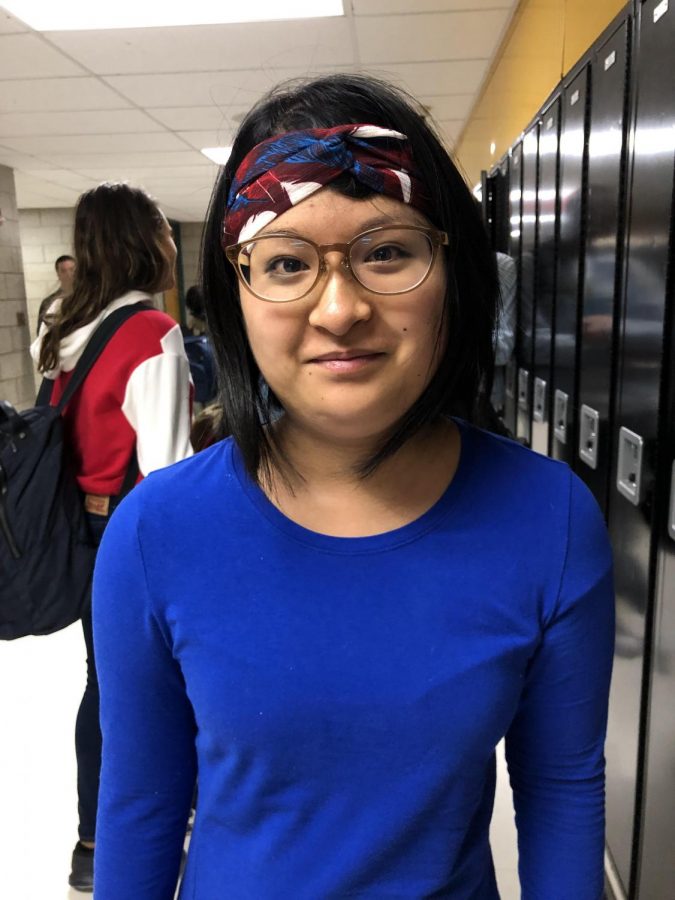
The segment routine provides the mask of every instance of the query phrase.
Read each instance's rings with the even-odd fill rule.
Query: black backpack
[[[77,483],[64,439],[62,412],[117,329],[131,316],[150,307],[144,302],[117,309],[104,319],[89,340],[58,405],[54,407],[47,405],[53,381],[44,380],[35,407],[19,414],[7,401],[0,401],[0,639],[8,640],[28,635],[48,634],[68,626],[81,617],[90,599],[90,586],[96,552],[89,530],[81,492]],[[127,472],[120,497],[129,492],[137,480],[138,468],[135,452]]]

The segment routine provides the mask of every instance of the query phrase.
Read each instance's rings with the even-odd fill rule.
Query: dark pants
[[[82,619],[82,624],[87,654],[87,680],[84,695],[77,715],[75,737],[77,764],[78,809],[79,817],[79,837],[81,841],[94,842],[101,759],[102,740],[99,719],[99,693],[94,654],[91,605],[90,603]],[[108,517],[89,515],[89,522],[93,538],[98,547],[108,521]]]

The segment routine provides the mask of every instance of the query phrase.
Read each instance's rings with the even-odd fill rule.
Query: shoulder
[[[153,472],[143,479],[120,505],[119,509],[133,505],[135,514],[145,529],[156,523],[161,527],[178,527],[182,532],[196,516],[208,516],[209,507],[220,507],[223,502],[231,503],[239,484],[232,462],[231,439],[226,439],[188,458]]]
[[[474,516],[480,515],[484,524],[502,534],[504,542],[514,541],[521,545],[527,541],[548,555],[557,553],[557,549],[566,547],[570,529],[577,520],[589,515],[594,527],[603,521],[594,498],[584,483],[571,470],[567,464],[541,455],[514,441],[462,423],[462,453],[465,457],[463,470],[470,489],[464,494]]]
[[[568,493],[573,475],[567,464],[544,456],[524,446],[515,440],[495,434],[462,422],[460,426],[462,437],[462,452],[466,453],[473,468],[481,472],[482,480],[490,484],[492,489],[498,482],[504,490],[519,491],[529,484],[531,496],[533,487],[542,490],[545,497],[555,493]]]
[[[124,322],[110,341],[110,353],[118,360],[127,359],[131,362],[139,363],[149,358],[163,354],[169,354],[181,356],[185,355],[183,340],[179,324],[164,312],[154,309],[142,310]]]

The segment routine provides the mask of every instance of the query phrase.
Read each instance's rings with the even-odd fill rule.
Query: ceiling
[[[230,144],[240,118],[265,91],[284,78],[339,70],[364,71],[385,77],[405,87],[427,106],[451,148],[466,122],[519,0],[345,0],[345,17],[228,25],[37,33],[0,7],[0,164],[14,168],[19,208],[71,207],[82,191],[104,180],[125,180],[141,185],[158,198],[167,215],[181,222],[202,220],[218,168],[200,153],[200,148]]]

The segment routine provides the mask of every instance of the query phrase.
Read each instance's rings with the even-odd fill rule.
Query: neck
[[[413,436],[398,451],[381,463],[366,479],[358,471],[382,444],[383,438],[344,441],[294,429],[291,422],[281,420],[276,427],[276,437],[283,455],[293,469],[284,478],[279,472],[264,488],[272,502],[291,519],[315,531],[345,536],[383,532],[403,525],[419,516],[439,498],[454,475],[459,455],[459,435],[453,422],[443,420]]]

